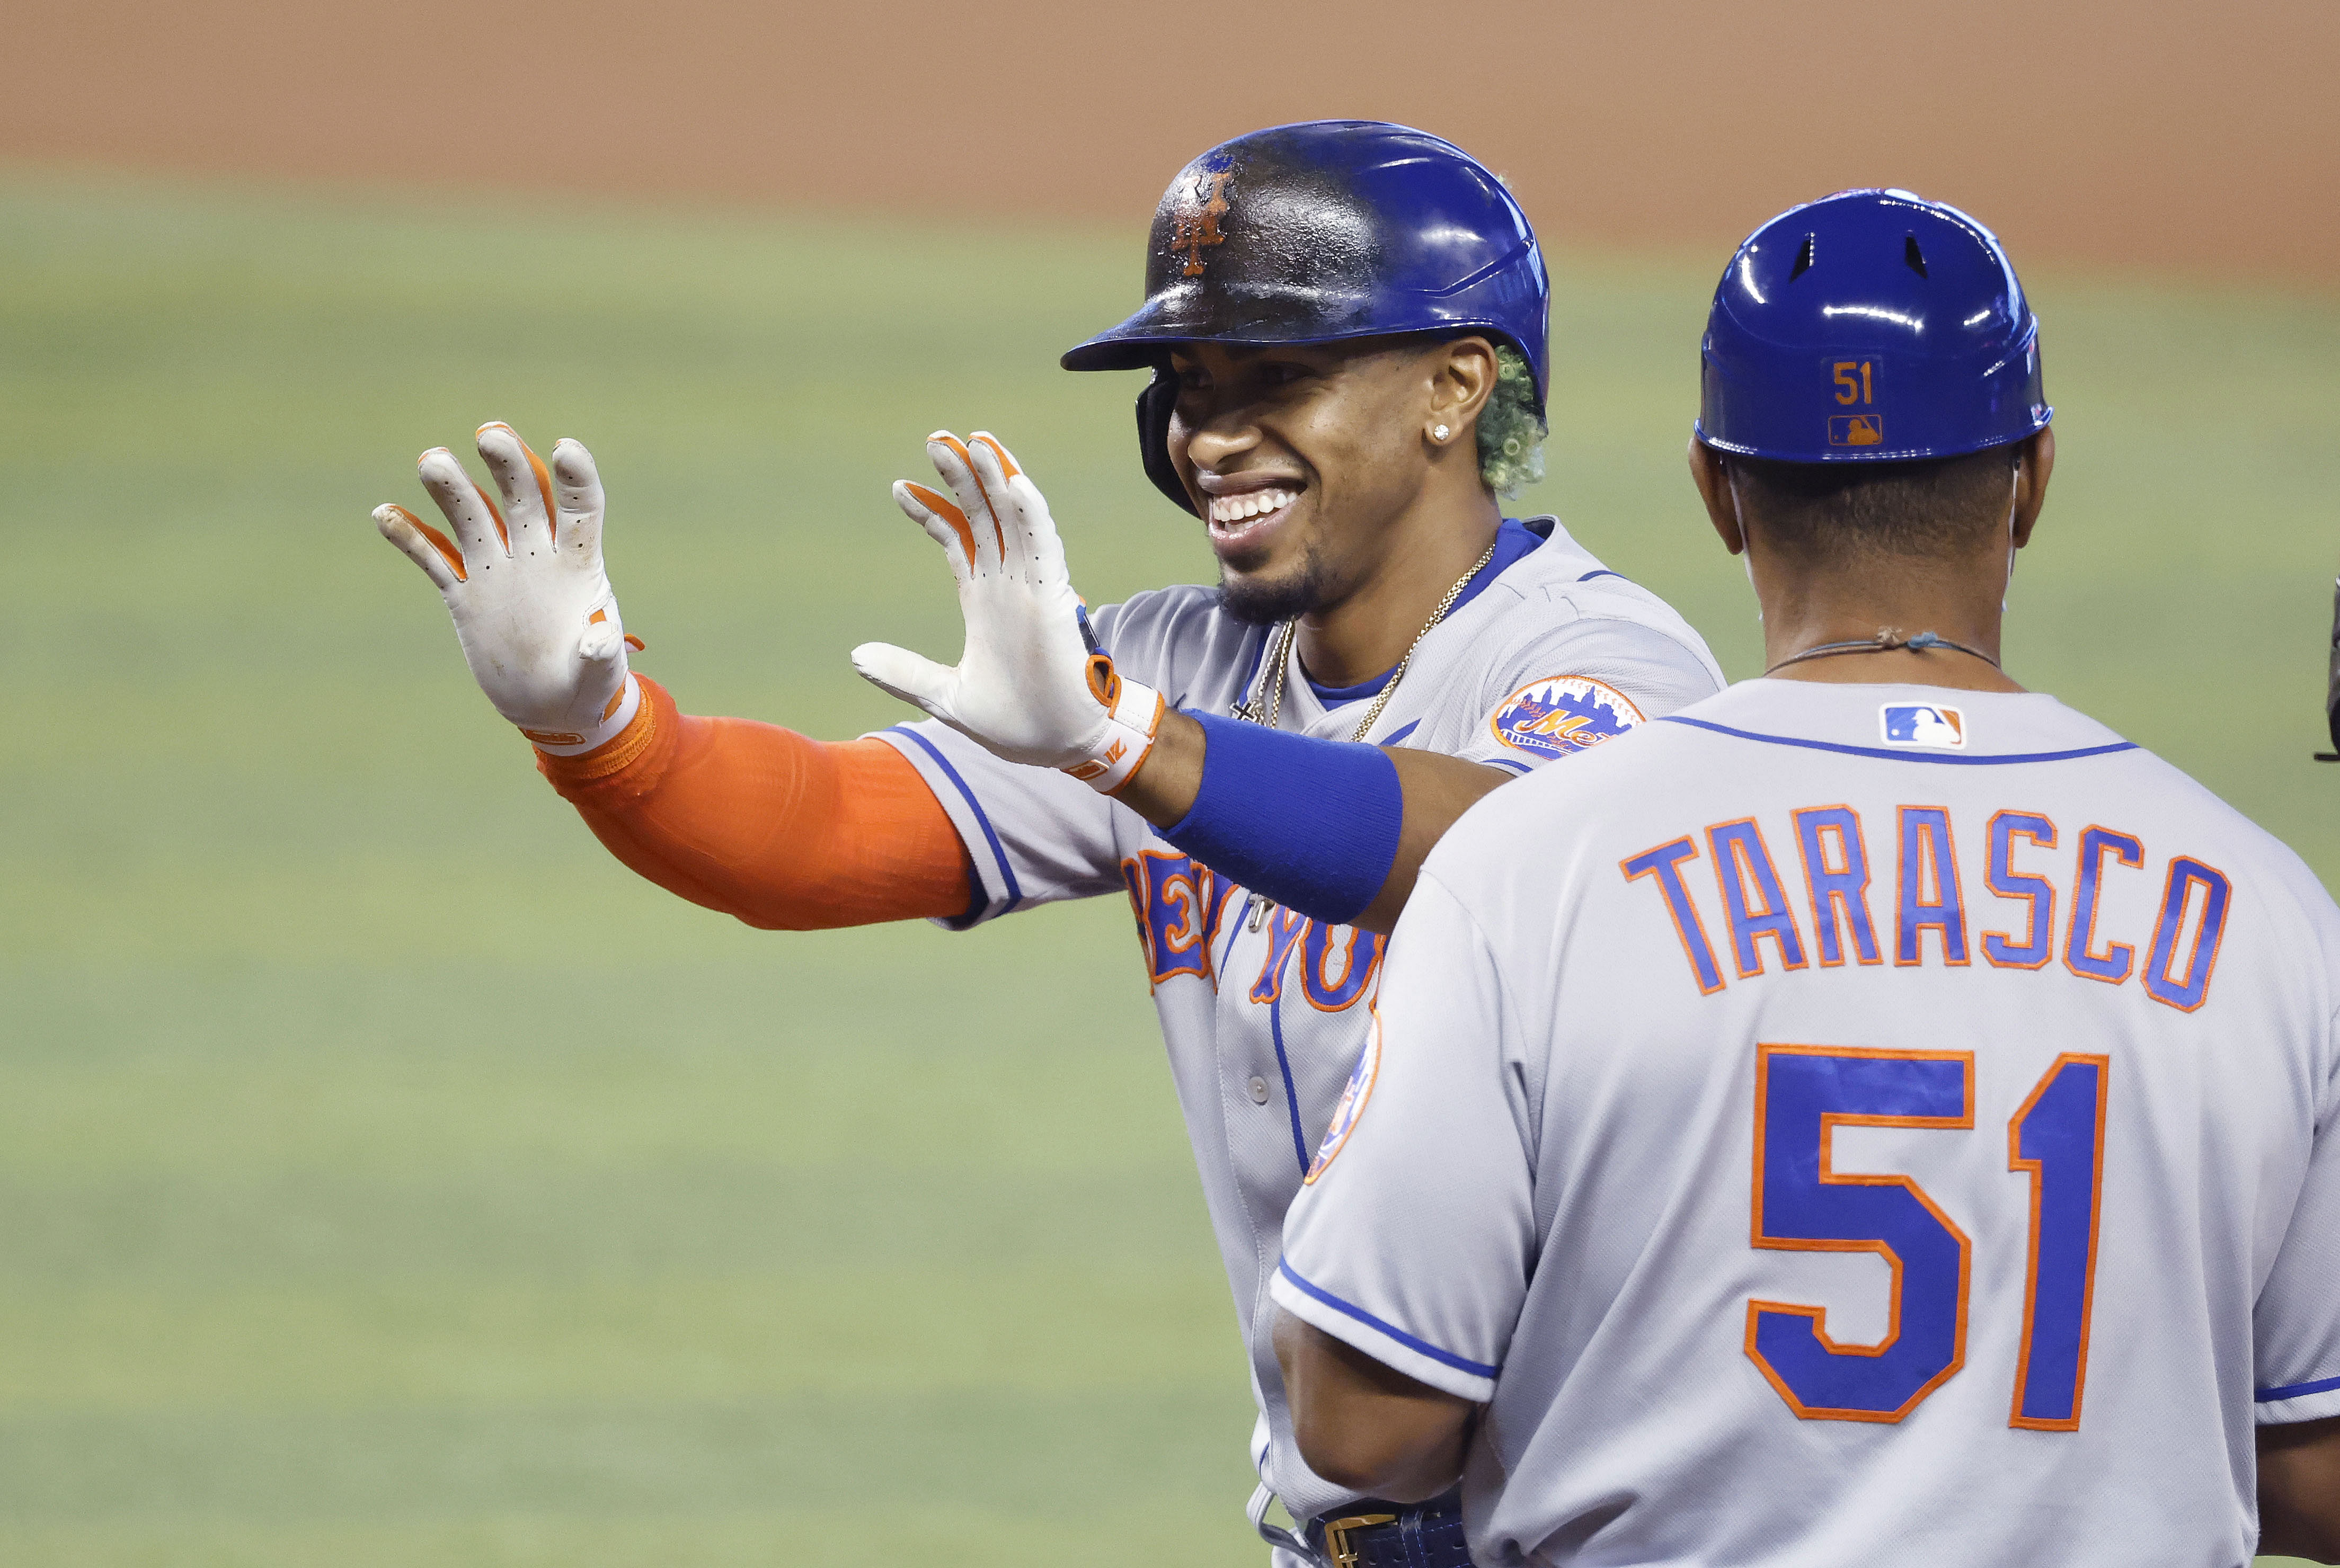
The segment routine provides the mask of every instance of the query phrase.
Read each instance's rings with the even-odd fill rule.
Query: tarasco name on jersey
[[[1178,851],[1145,851],[1120,863],[1136,917],[1151,983],[1155,986],[1181,976],[1200,977],[1218,985],[1215,955],[1225,955],[1220,935],[1243,891]],[[1376,933],[1343,926],[1329,926],[1279,907],[1269,912],[1264,927],[1270,937],[1265,959],[1250,989],[1250,1001],[1267,1005],[1278,1001],[1294,950],[1300,951],[1299,988],[1307,1003],[1322,1011],[1344,1011],[1363,997],[1383,954],[1383,939]]]
[[[2097,824],[2067,834],[2043,813],[2007,808],[1983,820],[1956,822],[1944,806],[1900,804],[1890,825],[1869,826],[1850,806],[1802,807],[1767,827],[1752,817],[1717,823],[1657,845],[1620,862],[1628,881],[1645,880],[1666,905],[1699,991],[1710,994],[1725,988],[1724,954],[1742,981],[1766,973],[1767,959],[1787,971],[1878,963],[1969,965],[1978,956],[1991,967],[2039,970],[2057,957],[2072,975],[2118,986],[2136,975],[2152,1000],[2190,1012],[2206,1001],[2233,891],[2226,873],[2183,853],[2152,864],[2138,836]],[[2152,878],[2159,898],[2147,920],[2100,918],[2100,905],[2145,908],[2110,879]],[[1694,892],[1691,865],[1703,856],[1712,866],[1712,893]],[[1775,860],[1772,841],[1791,858]]]

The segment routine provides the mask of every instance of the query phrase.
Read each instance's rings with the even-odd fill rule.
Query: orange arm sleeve
[[[738,719],[682,716],[665,690],[639,674],[644,700],[625,732],[594,752],[569,758],[537,753],[538,766],[608,849],[633,871],[685,899],[764,929],[810,930],[964,914],[971,904],[971,863],[947,815],[909,762],[881,740],[823,744],[778,726]]]

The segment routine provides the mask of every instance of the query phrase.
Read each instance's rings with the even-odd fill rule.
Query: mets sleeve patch
[[[1318,1154],[1304,1178],[1304,1185],[1312,1185],[1323,1175],[1345,1143],[1370,1099],[1378,1070],[1381,1043],[1380,1020],[1376,1012],[1362,1050],[1324,1138]]]
[[[1494,709],[1488,723],[1495,738],[1512,749],[1543,760],[1589,748],[1646,722],[1644,714],[1628,697],[1607,685],[1591,677],[1570,676],[1538,679],[1518,689]]]

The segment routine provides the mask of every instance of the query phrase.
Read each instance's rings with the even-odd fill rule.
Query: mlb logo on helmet
[[[1627,696],[1599,681],[1582,676],[1538,679],[1514,692],[1491,715],[1490,726],[1496,738],[1513,750],[1551,758],[1588,748],[1644,723],[1644,715]]]
[[[1962,714],[1958,708],[1938,705],[1890,704],[1882,706],[1880,717],[1883,738],[1888,745],[1939,749],[1963,749],[1967,742]]]
[[[2040,372],[2038,322],[2008,258],[1990,231],[1959,210],[1895,188],[1846,191],[1784,212],[1749,235],[1719,281],[1703,340],[1699,439],[1724,453],[1799,463],[1878,462],[1949,457],[2023,439],[2050,423]]]
[[[1859,405],[1861,411],[1832,414],[1828,419],[1827,437],[1829,447],[1872,447],[1885,444],[1883,419],[1876,409],[1881,357],[1869,353],[1857,358],[1832,358],[1829,363],[1832,400],[1838,406]]]

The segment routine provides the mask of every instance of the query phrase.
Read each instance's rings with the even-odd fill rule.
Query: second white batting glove
[[[593,750],[622,731],[639,708],[640,687],[628,670],[626,633],[603,565],[601,547],[605,498],[592,459],[582,444],[564,439],[554,447],[550,469],[508,425],[498,422],[480,427],[476,444],[502,496],[501,509],[446,448],[427,450],[417,462],[421,478],[446,521],[451,537],[395,504],[373,512],[378,529],[423,570],[441,593],[471,673],[496,710],[548,754],[576,754]]]
[[[852,663],[861,676],[967,735],[1006,761],[1062,769],[1106,794],[1118,791],[1145,761],[1165,706],[1155,690],[1120,676],[1090,631],[1082,602],[1069,581],[1062,546],[1043,496],[1000,442],[980,431],[964,444],[947,431],[929,437],[927,451],[952,496],[904,480],[892,492],[904,511],[943,547],[956,583],[967,634],[960,662],[949,667],[891,645],[869,643],[852,650]]]

